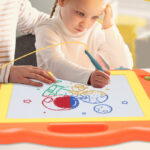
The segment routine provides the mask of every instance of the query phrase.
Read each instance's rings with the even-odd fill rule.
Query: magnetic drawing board
[[[75,83],[58,79],[56,84],[44,84],[44,86],[40,88],[26,85],[18,84],[10,84],[1,86],[0,94],[2,98],[0,100],[0,122],[79,122],[102,121],[106,121],[143,120],[150,120],[150,111],[149,113],[150,104],[149,99],[139,81],[136,75],[133,71],[111,71],[111,80],[110,84],[105,87],[101,89],[94,88],[90,86],[84,85],[79,83]]]

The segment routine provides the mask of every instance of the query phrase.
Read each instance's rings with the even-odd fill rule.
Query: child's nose
[[[84,29],[88,29],[90,26],[90,20],[89,19],[85,19],[80,22],[80,26]]]

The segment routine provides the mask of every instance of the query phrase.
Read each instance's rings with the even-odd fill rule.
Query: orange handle
[[[136,121],[134,122],[115,122],[93,123],[29,123],[21,124],[23,123],[15,124],[1,124],[0,127],[0,143],[3,144],[13,143],[24,142],[34,143],[53,146],[60,147],[90,147],[103,146],[116,144],[129,141],[136,140],[146,141],[150,141],[150,121],[140,122]]]

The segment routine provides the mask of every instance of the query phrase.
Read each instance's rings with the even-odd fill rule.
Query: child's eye
[[[83,17],[84,15],[85,17],[85,14],[79,11],[76,11],[76,12],[78,15]]]

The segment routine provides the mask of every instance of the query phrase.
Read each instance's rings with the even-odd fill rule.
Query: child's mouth
[[[79,29],[75,29],[79,32],[83,32],[83,30]]]

